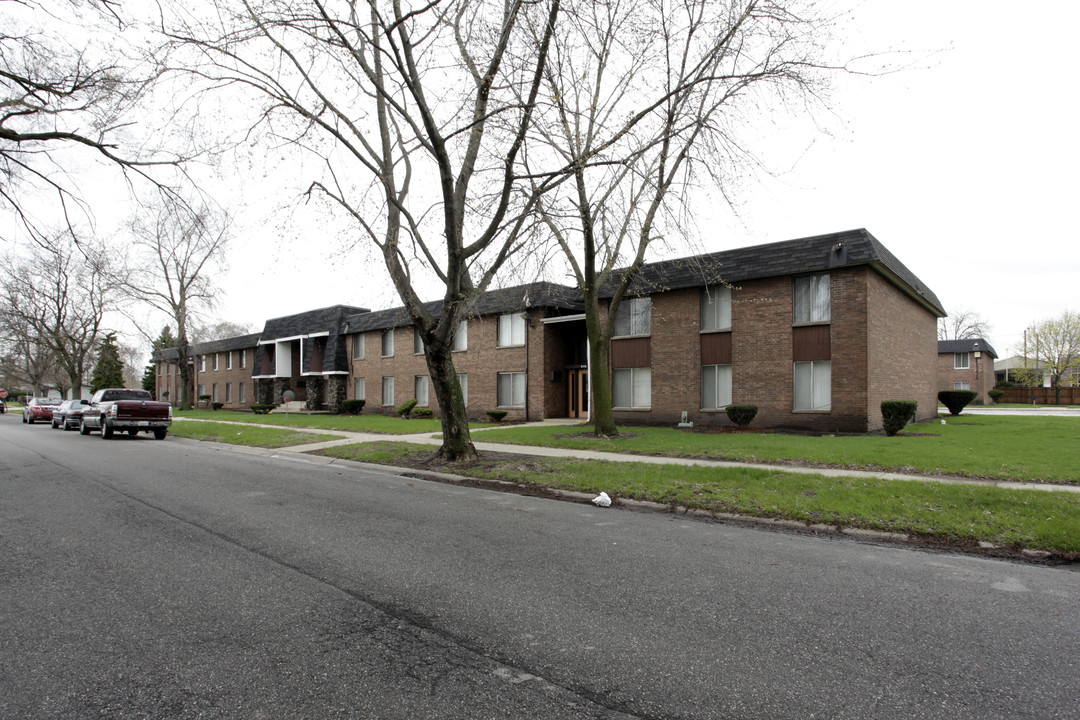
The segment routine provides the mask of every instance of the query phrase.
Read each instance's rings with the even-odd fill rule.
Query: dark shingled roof
[[[979,351],[985,352],[995,358],[999,357],[993,347],[983,337],[952,340],[938,340],[938,350],[939,354],[960,353]]]
[[[947,315],[937,296],[873,236],[865,228],[840,232],[646,264],[642,267],[629,290],[630,295],[644,295],[662,291],[697,287],[721,281],[735,283],[748,280],[823,271],[835,268],[869,265],[940,316]],[[600,297],[610,297],[614,293],[617,276],[604,286]]]
[[[267,320],[260,336],[260,341],[265,343],[274,340],[317,333],[328,332],[332,335],[340,330],[342,319],[346,316],[369,312],[366,308],[343,305],[336,305],[287,316]]]
[[[200,343],[190,344],[190,354],[195,355],[207,354],[256,347],[261,334],[256,333]],[[173,362],[179,359],[179,350],[175,347],[153,352],[151,358],[155,362],[162,360]]]

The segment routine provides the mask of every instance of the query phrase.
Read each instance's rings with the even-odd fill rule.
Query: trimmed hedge
[[[268,414],[275,406],[272,404],[253,404],[249,406],[251,410],[254,414]]]
[[[969,390],[943,390],[938,393],[938,400],[945,405],[952,415],[959,415],[965,407],[977,397],[977,393]]]
[[[412,399],[404,402],[396,407],[396,413],[404,418],[408,418],[417,404],[417,399]]]
[[[999,402],[1001,397],[1006,393],[1003,389],[994,388],[987,392],[989,396],[995,404]]]
[[[356,415],[361,413],[367,401],[363,399],[348,399],[341,402],[340,414]]]
[[[726,411],[728,418],[741,429],[746,429],[756,416],[758,409],[756,405],[748,405],[731,405],[727,406]]]
[[[415,417],[420,418],[429,418],[433,417],[433,411],[429,408],[425,407],[421,407],[416,409],[413,413]]]
[[[491,420],[496,423],[500,422],[504,419],[507,414],[507,411],[501,410],[490,410],[486,412],[486,413]]]
[[[886,436],[893,437],[913,419],[917,410],[917,402],[902,400],[888,400],[881,403],[881,408]]]
[[[224,405],[224,403],[220,402],[214,402],[210,404],[212,405],[211,406],[214,411],[221,410]]]

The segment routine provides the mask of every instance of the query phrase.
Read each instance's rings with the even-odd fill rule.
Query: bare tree
[[[740,141],[741,126],[759,121],[772,105],[814,104],[832,68],[825,61],[826,20],[815,1],[747,0],[720,3],[709,0],[626,0],[619,2],[567,1],[544,78],[542,108],[527,146],[530,161],[556,156],[572,170],[572,179],[546,193],[537,208],[562,250],[584,297],[590,351],[593,427],[598,435],[616,434],[609,369],[609,350],[621,304],[635,282],[649,250],[660,241],[684,242],[689,233],[686,199],[702,183],[726,195],[733,191],[732,180],[757,162],[750,147]],[[608,298],[607,313],[601,313],[601,298]],[[720,278],[703,277],[703,284],[720,282]],[[533,175],[538,181],[548,177],[538,170]]]
[[[1080,378],[1080,313],[1065,310],[1059,317],[1043,320],[1025,329],[1023,353],[1027,364],[1027,369],[1049,378],[1052,386],[1058,389],[1058,402],[1060,402],[1060,387],[1067,382],[1077,383]]]
[[[287,143],[321,158],[322,170],[310,183],[309,196],[328,200],[350,219],[360,241],[378,248],[394,286],[424,342],[427,365],[441,411],[443,439],[440,455],[448,460],[475,455],[461,392],[451,355],[452,336],[460,320],[520,244],[536,194],[521,178],[521,147],[532,116],[561,0],[449,0],[413,6],[377,0],[224,0],[207,16],[193,19],[188,3],[177,3],[161,23],[176,42],[172,62],[183,63],[194,76],[238,96],[256,112],[251,130],[279,146]],[[443,299],[434,313],[424,305],[422,290],[437,287]]]
[[[961,308],[956,312],[939,320],[938,335],[938,340],[955,340],[987,337],[992,329],[991,324],[978,313],[969,309]]]
[[[219,321],[206,325],[201,325],[191,329],[191,342],[195,344],[236,337],[252,333],[252,328],[250,324],[227,321]]]
[[[134,218],[131,225],[133,248],[127,266],[118,276],[118,282],[129,297],[146,304],[167,315],[177,328],[177,347],[180,354],[179,371],[181,378],[181,408],[190,409],[192,401],[189,392],[191,381],[191,368],[186,361],[190,351],[190,334],[202,314],[214,305],[214,288],[211,278],[213,272],[220,269],[229,237],[230,223],[227,213],[207,206],[195,206],[178,198],[159,196]]]
[[[85,238],[78,247],[70,234],[51,238],[45,246],[34,246],[26,256],[10,254],[0,260],[0,272],[19,281],[4,284],[0,300],[4,316],[10,318],[43,348],[48,350],[58,368],[66,375],[73,395],[78,397],[87,371],[88,362],[103,332],[102,325],[106,311],[115,308],[108,256],[102,247],[93,245]]]

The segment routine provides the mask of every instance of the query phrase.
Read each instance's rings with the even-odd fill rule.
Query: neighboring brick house
[[[824,432],[864,432],[882,429],[880,402],[892,399],[916,400],[919,420],[937,415],[937,384],[934,374],[937,320],[946,315],[935,295],[866,230],[856,230],[644,265],[622,305],[611,350],[611,380],[618,423],[675,424],[685,418],[699,425],[729,425],[724,408],[731,403],[758,405],[757,426]],[[489,409],[505,409],[510,420],[589,416],[588,346],[580,291],[550,282],[485,292],[469,309],[457,335],[453,361],[463,387],[469,418],[483,418]],[[259,337],[252,372],[260,402],[279,402],[286,388],[314,407],[335,408],[344,397],[366,399],[365,412],[386,412],[410,398],[438,413],[420,341],[404,308],[372,312],[347,306],[336,306],[268,321]],[[442,303],[427,305],[436,316]]]
[[[988,393],[996,384],[994,365],[997,355],[993,347],[983,338],[938,341],[938,350],[937,373],[939,390],[969,390],[977,392],[974,404],[991,404],[992,400]]]

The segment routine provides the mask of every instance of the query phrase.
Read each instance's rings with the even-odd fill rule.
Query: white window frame
[[[710,285],[702,289],[701,296],[701,332],[731,331],[731,312],[732,308],[731,287],[724,285]]]
[[[521,313],[507,313],[499,316],[498,320],[497,341],[497,347],[517,347],[524,346],[525,342],[525,319]]]
[[[246,403],[246,382],[239,382],[239,396],[238,401],[241,405]]]
[[[206,372],[206,355],[200,355],[200,369],[199,367],[200,372]]]
[[[959,370],[966,370],[970,369],[970,354],[966,352],[956,352],[954,355],[954,369]]]
[[[465,352],[468,348],[468,320],[463,318],[459,323],[455,332],[452,343],[452,352]]]
[[[651,335],[651,296],[633,298],[624,298],[620,304],[616,314],[613,332],[613,338],[624,337],[643,337]]]
[[[395,376],[382,376],[382,406],[394,406]]]
[[[712,365],[703,365],[701,369],[701,410],[721,410],[732,403],[732,364],[714,364]],[[710,375],[712,384],[709,388]]]
[[[829,272],[794,277],[793,290],[793,317],[795,325],[821,323],[831,322],[831,282]]]
[[[634,410],[651,409],[651,368],[646,367],[638,368],[617,368],[612,371],[612,397],[613,409]],[[627,387],[620,387],[627,382],[629,383],[629,404],[618,402],[623,399],[619,396],[626,393]]]
[[[240,363],[240,369],[246,369],[246,349],[244,349],[239,351]]]
[[[831,361],[800,361],[794,363],[793,378],[793,390],[794,412],[826,412],[831,410]],[[804,382],[809,382],[809,388],[801,387]]]
[[[357,333],[353,339],[353,360],[365,359],[366,349],[365,333]]]
[[[220,353],[214,353],[213,358],[213,371],[219,371]]]
[[[420,375],[414,377],[414,396],[417,401],[417,407],[428,407],[429,403],[429,385],[428,376],[424,375]]]
[[[395,352],[394,343],[394,329],[392,328],[382,330],[381,345],[381,349],[382,357],[393,357]],[[386,352],[388,348],[390,352]]]
[[[414,355],[422,355],[425,351],[425,346],[418,327],[414,326],[413,328],[414,332]]]
[[[363,377],[358,377],[354,379],[354,400],[366,400],[366,379]]]
[[[527,380],[525,372],[498,372],[497,377],[497,406],[507,408],[524,408],[527,392]],[[508,389],[510,397],[505,397]]]
[[[228,351],[226,355],[226,370],[233,370],[233,351]]]
[[[953,390],[961,390],[970,391],[970,381],[955,381],[953,384]]]

